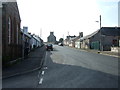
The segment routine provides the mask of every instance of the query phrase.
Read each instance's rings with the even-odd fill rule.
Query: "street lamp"
[[[100,23],[100,30],[101,28],[101,14],[100,16],[100,20],[95,22]]]

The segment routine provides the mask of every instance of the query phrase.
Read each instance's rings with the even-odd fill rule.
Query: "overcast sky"
[[[99,21],[99,17],[101,14],[102,18],[102,26],[107,27],[111,27],[118,26],[118,1],[120,0],[17,0],[18,5],[21,18],[21,28],[24,26],[28,26],[28,31],[37,35],[40,35],[40,31],[41,33],[41,37],[44,41],[48,41],[47,40],[48,35],[49,37],[50,31],[54,31],[54,34],[57,38],[58,41],[60,37],[65,39],[68,34],[71,35],[76,35],[76,36],[80,33],[78,32],[83,32],[83,34],[84,36],[90,34],[98,29],[99,29],[99,23],[98,23],[94,21]]]

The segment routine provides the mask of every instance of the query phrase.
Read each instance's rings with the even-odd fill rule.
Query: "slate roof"
[[[94,32],[93,33],[88,35],[81,38],[80,37],[80,41],[85,40],[83,39],[87,39],[93,36],[99,32],[99,30],[98,30]]]
[[[102,35],[111,36],[120,36],[120,27],[102,27],[101,29],[101,33]]]
[[[120,36],[120,27],[102,27],[101,30],[101,34],[103,35],[110,36]],[[80,37],[80,41],[85,40],[83,39],[87,39],[93,36],[99,32],[100,30],[98,30],[94,32],[93,33],[81,38]]]

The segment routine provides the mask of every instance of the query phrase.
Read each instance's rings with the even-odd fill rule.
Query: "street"
[[[3,79],[3,88],[118,88],[118,58],[103,55],[76,49],[64,46],[60,46],[54,45],[54,50],[52,51],[46,51],[46,55],[45,59],[44,64],[41,70],[37,70],[33,72],[22,75],[9,78],[5,79]]]

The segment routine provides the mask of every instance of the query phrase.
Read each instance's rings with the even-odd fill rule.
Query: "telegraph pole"
[[[42,38],[42,29],[40,29],[40,38]]]
[[[104,50],[103,49],[102,44],[102,40],[101,39],[102,39],[101,35],[102,37],[101,32],[101,16],[100,14],[100,51]]]
[[[101,28],[101,14],[100,16],[100,30]]]
[[[102,40],[101,35],[102,37],[101,32],[101,14],[99,17],[99,21],[95,21],[98,22],[100,26],[99,25],[100,35],[100,49],[99,47],[100,51],[103,50],[102,44]]]
[[[69,30],[68,32],[68,37],[69,35]]]

